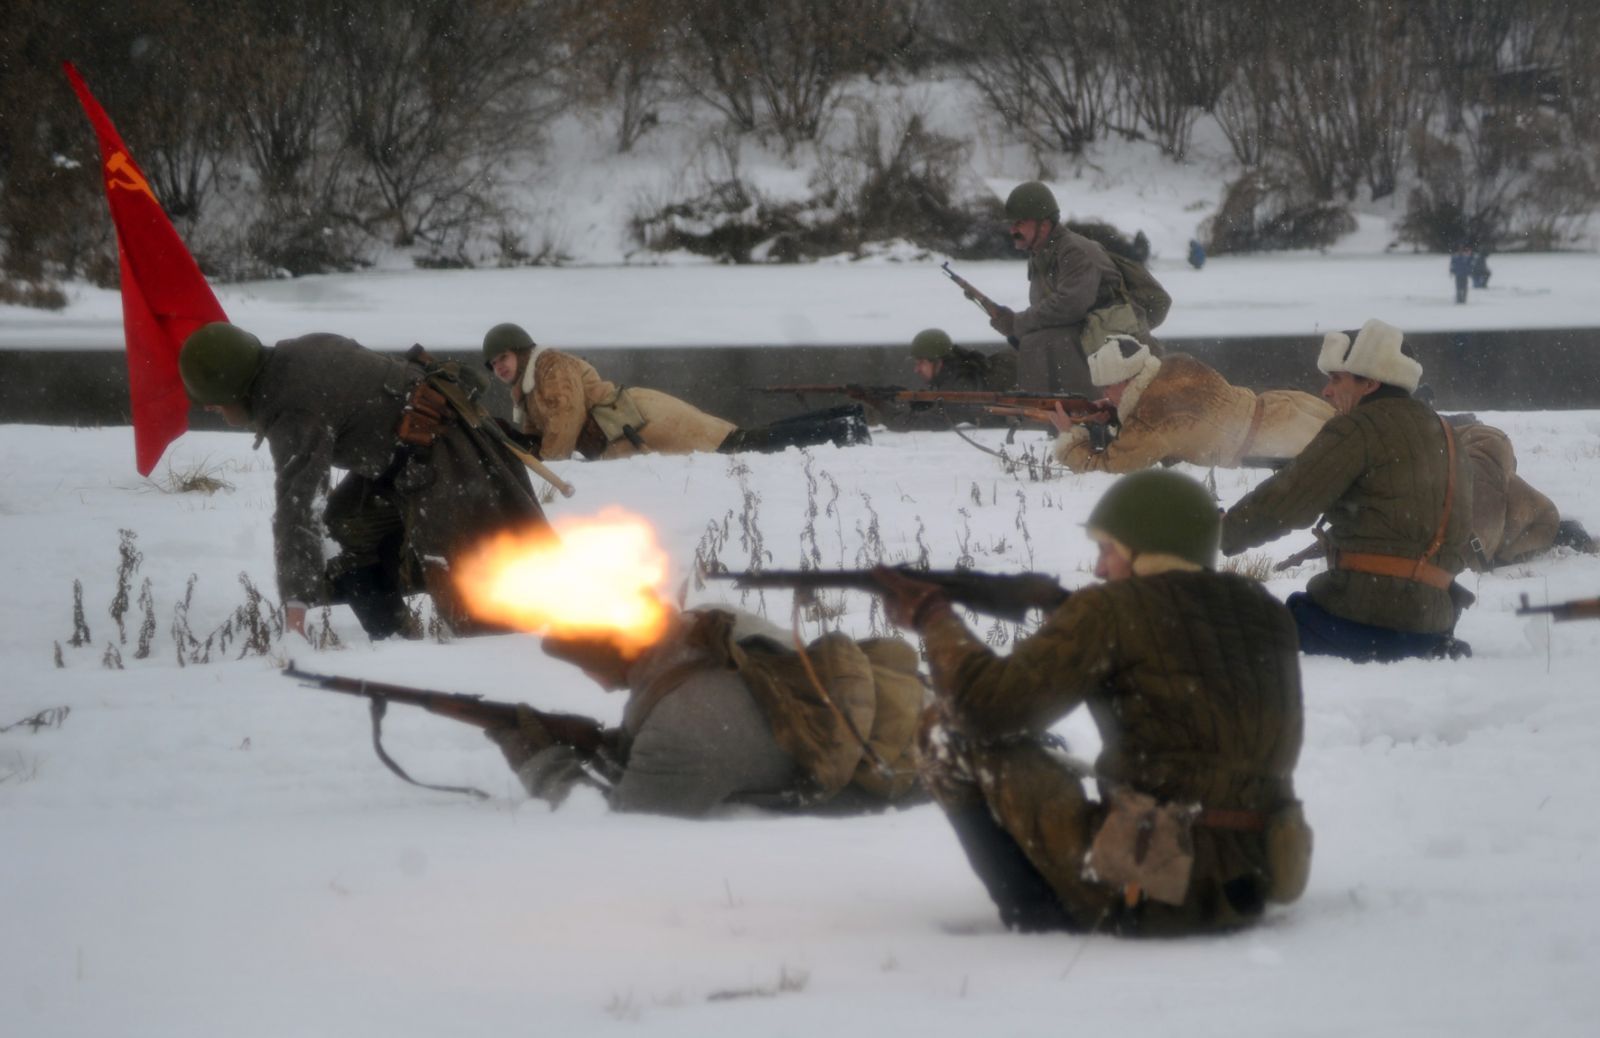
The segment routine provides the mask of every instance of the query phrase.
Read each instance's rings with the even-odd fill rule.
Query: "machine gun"
[[[1515,615],[1549,614],[1555,622],[1585,619],[1600,619],[1600,597],[1573,600],[1537,606],[1530,605],[1528,596],[1524,593],[1520,597],[1520,604]]]
[[[434,691],[361,679],[301,671],[291,662],[282,674],[309,687],[368,698],[371,705],[374,748],[381,762],[399,777],[409,783],[433,790],[464,793],[486,800],[488,794],[471,787],[440,786],[416,781],[397,765],[381,745],[381,722],[390,701],[421,707],[427,711],[483,729],[516,728],[519,724],[519,712],[530,713],[557,743],[571,747],[585,764],[608,764],[611,752],[605,728],[596,720],[581,715],[543,711],[513,703],[485,699],[480,695]]]
[[[1053,578],[1041,573],[992,574],[967,570],[924,570],[902,565],[889,568],[909,578],[937,585],[952,602],[975,611],[1014,621],[1022,621],[1030,609],[1053,610],[1066,600],[1070,593]],[[819,570],[779,570],[705,573],[707,579],[732,580],[736,587],[753,589],[786,588],[795,590],[797,596],[814,594],[819,590],[839,588],[875,592],[883,590],[869,570]]]
[[[950,264],[947,260],[941,267],[943,273],[953,281],[963,292],[966,298],[974,302],[991,320],[1000,312],[1006,309],[978,289],[971,283],[958,275],[950,268]],[[1014,336],[1007,336],[1007,342],[1014,348],[1020,348],[1020,340]]]

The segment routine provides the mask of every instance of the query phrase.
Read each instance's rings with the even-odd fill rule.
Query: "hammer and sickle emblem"
[[[120,151],[111,157],[106,166],[108,188],[119,188],[143,193],[150,197],[152,201],[157,201],[147,182],[134,165],[126,152]]]

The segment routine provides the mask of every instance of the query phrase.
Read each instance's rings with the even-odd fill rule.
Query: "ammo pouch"
[[[1121,786],[1110,789],[1105,820],[1096,834],[1084,864],[1084,878],[1122,889],[1131,901],[1141,896],[1166,904],[1182,905],[1187,895],[1194,859],[1191,829],[1199,807],[1192,805],[1160,804],[1154,797]]]
[[[625,388],[619,388],[614,398],[606,403],[594,405],[588,412],[603,434],[608,444],[624,438],[638,446],[637,434],[646,424],[646,420]]]
[[[453,419],[453,412],[445,395],[424,380],[416,383],[411,392],[397,431],[397,438],[403,444],[416,447],[431,446],[445,425]]]
[[[1288,905],[1303,894],[1309,880],[1314,833],[1306,822],[1301,804],[1296,800],[1272,813],[1265,831],[1265,842],[1270,883],[1265,895],[1268,902]]]

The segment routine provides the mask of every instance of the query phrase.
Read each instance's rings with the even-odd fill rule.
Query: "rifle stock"
[[[1588,619],[1600,619],[1600,597],[1572,600],[1538,606],[1530,605],[1528,595],[1522,593],[1516,615],[1549,614],[1555,622]]]
[[[1066,600],[1070,593],[1053,578],[1041,573],[992,574],[965,570],[923,570],[905,566],[890,567],[910,578],[938,585],[951,601],[975,611],[1015,621],[1023,620],[1030,609],[1052,610]],[[763,571],[706,573],[707,578],[734,581],[736,588],[787,588],[804,595],[825,589],[851,589],[875,592],[883,590],[868,570],[771,570]]]

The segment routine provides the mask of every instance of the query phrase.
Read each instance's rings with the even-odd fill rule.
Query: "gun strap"
[[[407,774],[387,753],[381,743],[381,722],[387,710],[387,701],[383,696],[369,695],[372,723],[373,745],[378,758],[391,772],[406,782],[429,790],[469,795],[481,800],[489,799],[489,794],[475,787],[438,785],[417,781]]]

